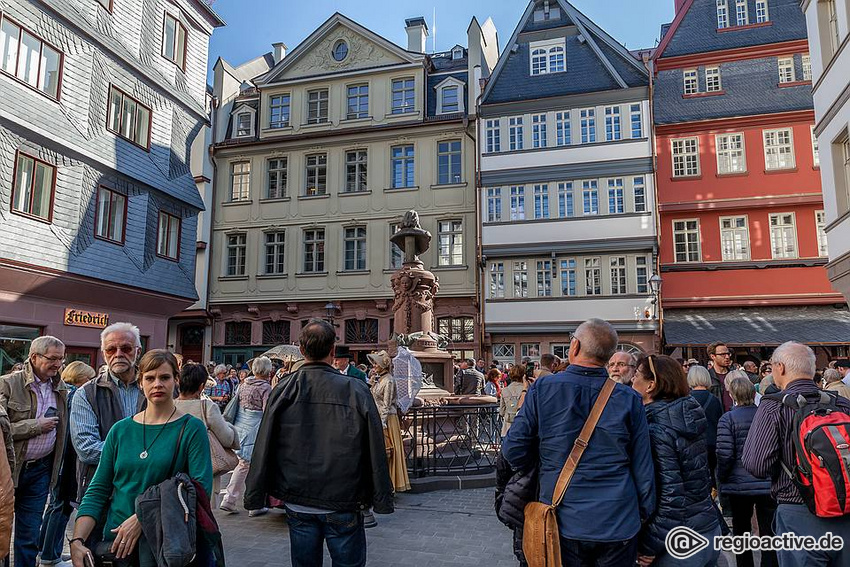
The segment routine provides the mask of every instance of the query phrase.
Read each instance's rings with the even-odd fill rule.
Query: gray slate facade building
[[[197,215],[204,207],[190,164],[190,147],[208,123],[206,107],[206,70],[210,34],[224,22],[202,1],[126,0],[76,0],[0,1],[0,174],[0,223],[5,237],[0,240],[0,300],[4,305],[0,332],[0,370],[25,356],[29,340],[42,333],[58,336],[69,346],[69,358],[97,364],[98,328],[79,326],[91,320],[105,321],[85,314],[107,314],[109,323],[124,319],[140,326],[147,347],[165,347],[166,318],[196,301],[194,278]]]

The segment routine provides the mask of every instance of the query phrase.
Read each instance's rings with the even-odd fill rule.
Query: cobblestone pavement
[[[421,494],[399,494],[396,501],[396,512],[390,515],[376,515],[378,527],[366,530],[368,547],[367,562],[370,567],[440,567],[454,565],[469,565],[493,567],[514,567],[518,565],[512,553],[511,532],[497,520],[493,511],[493,488],[440,491]],[[225,552],[229,563],[245,567],[290,567],[288,532],[285,517],[280,511],[272,510],[268,515],[250,519],[244,510],[234,516],[216,513],[224,538]],[[718,562],[719,567],[734,567],[734,558],[721,556]],[[325,552],[325,565],[330,566],[330,559]]]
[[[439,567],[451,565],[483,565],[495,567],[512,567],[517,565],[512,552],[510,531],[497,520],[492,507],[493,489],[441,491],[422,494],[401,494],[397,496],[395,513],[390,515],[376,515],[378,527],[366,530],[369,567],[394,567],[401,565],[416,567]],[[225,552],[228,562],[243,567],[282,567],[290,565],[288,531],[285,518],[281,512],[273,509],[268,515],[250,519],[244,510],[235,516],[216,513],[224,539]],[[330,565],[330,560],[326,553],[325,565]]]

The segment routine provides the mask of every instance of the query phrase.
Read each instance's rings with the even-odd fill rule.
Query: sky
[[[397,0],[215,0],[212,7],[226,22],[227,26],[216,30],[212,36],[209,61],[210,70],[219,56],[236,66],[271,50],[271,43],[282,41],[292,50],[336,11],[340,12],[389,40],[403,47],[408,43],[403,20],[423,15],[433,33],[427,44],[428,52],[448,50],[457,43],[466,46],[466,30],[473,15],[482,23],[491,16],[498,32],[500,51],[504,48],[527,5],[525,0],[437,0],[425,1]],[[655,47],[661,24],[673,20],[674,0],[573,0],[572,4],[629,49]],[[436,28],[436,50],[432,40]],[[436,10],[436,26],[432,25]]]

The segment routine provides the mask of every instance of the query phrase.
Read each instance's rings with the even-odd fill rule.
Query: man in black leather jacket
[[[269,397],[259,430],[248,476],[245,500],[246,509],[263,508],[269,495],[285,502],[290,533],[292,567],[322,565],[321,543],[326,532],[336,536],[325,541],[334,564],[366,565],[366,538],[361,511],[371,507],[379,514],[393,512],[392,485],[388,470],[381,421],[369,387],[363,382],[343,375],[331,366],[334,350],[335,330],[328,322],[314,320],[304,327],[300,336],[300,348],[306,362],[299,370],[282,378]]]

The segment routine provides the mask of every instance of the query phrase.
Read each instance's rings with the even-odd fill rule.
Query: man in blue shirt
[[[654,471],[647,422],[640,396],[627,386],[617,384],[592,436],[558,510],[558,518],[563,564],[606,566],[633,565],[637,558],[637,537],[642,523],[655,509]],[[539,465],[540,501],[551,504],[556,481],[608,375],[604,368],[616,349],[619,339],[612,325],[599,319],[591,319],[580,325],[571,338],[569,349],[570,366],[563,372],[538,378],[529,390],[524,403],[503,443],[502,452],[513,468],[523,470]]]

